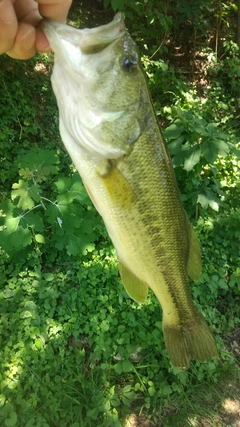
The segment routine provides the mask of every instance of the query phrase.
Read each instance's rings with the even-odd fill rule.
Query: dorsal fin
[[[201,250],[199,242],[196,234],[193,228],[191,223],[189,221],[189,256],[188,260],[187,269],[188,274],[192,279],[193,281],[197,281],[201,273],[202,267],[201,254]]]

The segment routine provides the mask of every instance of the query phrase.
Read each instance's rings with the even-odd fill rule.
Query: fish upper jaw
[[[69,61],[69,57],[71,54],[75,55],[78,53],[93,53],[104,49],[105,47],[121,37],[126,31],[124,23],[124,17],[122,13],[117,13],[111,23],[99,27],[90,29],[86,28],[77,30],[76,28],[51,20],[45,18],[42,22],[41,27],[47,38],[54,53],[61,56],[63,55],[64,51],[67,51],[66,59]]]

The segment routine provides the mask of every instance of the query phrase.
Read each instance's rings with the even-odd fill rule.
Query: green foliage
[[[172,123],[164,131],[164,135],[168,142],[168,147],[173,159],[173,163],[182,194],[182,200],[188,203],[188,211],[190,212],[189,201],[193,208],[198,202],[204,210],[210,207],[217,211],[222,204],[221,200],[225,194],[222,190],[222,185],[216,164],[222,162],[226,168],[233,160],[239,165],[240,150],[236,146],[235,140],[228,134],[221,131],[216,123],[207,121],[199,113],[199,101],[189,93],[184,93],[185,103],[182,108],[178,102],[172,107],[165,107],[168,119],[173,118]],[[185,184],[187,176],[189,181]]]
[[[33,268],[14,268],[2,252],[1,258],[0,301],[1,318],[0,325],[2,347],[0,372],[1,396],[0,420],[7,425],[11,418],[17,426],[34,425],[59,426],[66,427],[70,425],[90,426],[97,420],[99,427],[120,427],[126,415],[132,412],[132,406],[140,406],[144,412],[149,411],[156,421],[170,404],[186,395],[189,400],[192,390],[200,383],[214,386],[223,371],[229,368],[228,354],[221,356],[221,361],[212,361],[207,364],[194,363],[189,371],[181,372],[170,366],[164,345],[161,327],[161,310],[155,296],[150,293],[147,303],[142,306],[128,298],[118,279],[116,259],[108,243],[103,241],[87,260],[81,263],[62,255],[53,264],[49,261],[43,268],[38,260]],[[218,242],[216,247],[210,244],[213,230],[207,221],[203,226],[199,222],[199,232],[208,233],[209,244],[204,252],[205,266],[203,281],[193,287],[194,299],[203,306],[207,302],[205,309],[214,329],[220,332],[222,324],[228,329],[239,321],[239,310],[230,303],[228,313],[231,323],[227,325],[223,315],[224,301],[220,311],[216,308],[216,300],[224,292],[225,305],[239,296],[240,278],[236,268],[231,277],[231,296],[226,286],[217,286],[217,282],[226,269],[219,269],[220,264],[215,266],[215,253],[223,242]],[[232,227],[228,237],[222,232],[225,251],[221,251],[222,257],[227,256],[227,244],[235,238]],[[227,261],[233,267],[236,262],[237,254]]]
[[[149,88],[151,93],[157,115],[161,115],[163,106],[172,104],[176,102],[176,98],[178,99],[185,93],[189,90],[186,84],[182,78],[177,77],[174,67],[169,65],[167,62],[162,59],[149,59],[149,56],[144,53],[141,57],[144,69],[148,79]]]
[[[2,247],[8,254],[15,255],[17,251],[20,257],[23,249],[27,248],[29,253],[34,253],[48,252],[51,246],[52,257],[55,258],[57,251],[66,250],[69,255],[78,255],[85,254],[94,249],[94,241],[98,238],[97,226],[101,224],[101,220],[93,207],[76,171],[67,177],[59,173],[60,156],[55,152],[43,149],[36,149],[18,157],[18,163],[20,180],[12,185],[11,200],[7,199],[0,204],[2,211],[0,238]],[[51,200],[48,194],[51,184]]]
[[[49,145],[49,141],[56,143],[60,141],[58,129],[58,117],[55,99],[52,90],[50,82],[46,77],[50,69],[51,61],[35,58],[28,61],[15,61],[7,57],[0,56],[0,115],[1,119],[0,134],[0,182],[4,184],[3,192],[8,191],[11,187],[13,180],[18,176],[18,170],[14,162],[19,153],[31,145],[32,148],[46,145]],[[26,86],[26,79],[30,83]]]
[[[148,51],[149,56],[158,54],[157,58],[164,53],[169,51],[165,41],[172,34],[179,31],[182,24],[188,21],[191,25],[193,32],[198,32],[207,38],[207,31],[211,25],[208,18],[208,14],[213,4],[213,0],[202,0],[198,1],[192,0],[180,0],[177,2],[163,0],[156,5],[156,0],[146,0],[142,1],[134,0],[103,0],[103,4],[105,8],[111,6],[114,11],[123,11],[126,17],[128,27],[136,39],[142,51]]]
[[[225,331],[230,330],[240,321],[239,299],[240,297],[240,272],[239,268],[240,246],[240,212],[239,208],[232,208],[227,212],[223,212],[215,218],[200,218],[196,229],[200,232],[199,236],[202,241],[202,248],[204,260],[204,271],[200,278],[198,284],[193,287],[193,296],[198,299],[201,305],[206,304],[210,307],[214,307],[214,302],[218,301],[217,307],[218,313],[215,306],[214,310],[208,308],[208,315],[212,324],[215,324],[217,329],[223,328]],[[233,317],[232,312],[236,308],[235,314]]]
[[[193,28],[196,31],[202,32],[206,35],[207,28],[209,30],[210,23],[208,17],[209,12],[210,8],[213,4],[213,0],[198,0],[200,1],[192,0],[179,0],[176,6],[176,10],[178,14],[178,19],[179,25],[185,21],[192,22]]]
[[[147,50],[152,53],[157,50],[161,50],[161,52],[168,51],[162,41],[165,37],[175,26],[175,21],[172,14],[173,8],[167,1],[159,2],[157,8],[155,0],[145,0],[142,2],[134,0],[129,1],[123,0],[104,0],[103,3],[105,7],[109,6],[110,4],[114,11],[120,10],[124,11],[128,27],[130,26],[130,30],[135,36],[141,49],[146,51]],[[141,33],[139,30],[139,26],[141,26]]]
[[[219,86],[221,84],[230,95],[234,95],[239,92],[240,88],[240,65],[239,48],[236,43],[231,40],[226,40],[223,44],[223,48],[224,52],[221,59],[217,62],[213,63],[209,71],[211,76],[215,78],[215,82],[217,80]],[[240,101],[236,99],[236,102]]]

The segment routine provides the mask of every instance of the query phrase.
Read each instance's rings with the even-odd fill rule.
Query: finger
[[[39,5],[39,11],[43,17],[49,18],[60,22],[66,22],[66,20],[72,1],[70,0],[36,0]]]
[[[17,59],[25,60],[31,58],[36,52],[36,45],[35,47],[36,39],[36,29],[31,25],[27,23],[21,22],[20,21],[18,28],[14,44],[11,48],[11,49],[6,52],[10,57]]]
[[[17,19],[12,2],[11,0],[4,0],[0,1],[0,55],[8,50],[13,46],[15,37],[17,32],[18,22],[17,24]]]
[[[47,53],[51,51],[51,48],[49,42],[44,33],[40,28],[37,28],[36,31],[36,50],[42,53]]]
[[[38,6],[36,2],[33,0],[15,0],[14,6],[16,15],[19,22],[26,22],[36,27],[42,18],[38,10]]]

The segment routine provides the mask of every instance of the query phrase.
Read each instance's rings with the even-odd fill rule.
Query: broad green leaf
[[[12,427],[16,425],[17,421],[17,415],[15,411],[11,411],[9,414],[8,418],[4,421],[6,427]]]
[[[44,345],[43,344],[43,340],[42,342],[41,338],[36,338],[34,343],[37,349],[39,350],[43,349]]]
[[[43,215],[41,214],[41,210],[39,209],[38,213],[36,210],[27,212],[23,215],[21,217],[20,226],[21,224],[24,228],[29,227],[33,229],[37,232],[41,232],[44,230]]]
[[[60,202],[67,201],[65,202],[70,203],[75,199],[84,205],[92,205],[89,196],[88,196],[84,186],[83,185],[78,173],[76,173],[70,178],[68,178],[64,176],[60,176],[56,182],[55,183],[58,189],[59,194],[60,193],[58,197],[58,201]]]
[[[165,138],[170,140],[179,138],[179,137],[184,130],[184,126],[181,124],[180,120],[176,120],[175,122],[166,128],[165,129],[163,132],[163,134]]]
[[[33,208],[35,204],[34,202],[33,195],[37,198],[37,190],[33,188],[35,187],[34,185],[30,187],[29,188],[28,182],[21,180],[18,181],[20,182],[12,184],[13,190],[11,194],[12,200],[19,198],[17,206],[25,210]]]
[[[221,155],[221,156],[225,157],[228,153],[229,151],[229,147],[228,143],[222,140],[218,139],[213,139],[209,140],[209,139],[202,143],[202,154],[205,159],[211,164],[216,160],[217,156]]]
[[[130,403],[131,403],[129,399],[123,395],[122,398],[122,402],[128,407],[130,407]]]
[[[200,203],[203,208],[206,209],[208,208],[208,204],[209,205],[207,196],[205,194],[201,194],[198,196],[197,203]]]
[[[206,130],[206,127],[207,123],[202,117],[201,119],[196,117],[195,117],[192,124],[193,124],[193,128],[194,132],[195,132],[201,136],[207,136],[208,134]]]
[[[32,242],[32,235],[31,231],[27,228],[24,229],[22,226],[19,226],[19,218],[13,218],[12,220],[8,220],[6,223],[6,228],[1,231],[0,232],[0,237],[1,245],[4,249],[7,252],[18,251]]]
[[[233,144],[228,141],[227,143],[231,152],[235,154],[236,157],[240,158],[240,149]]]
[[[122,363],[123,372],[131,372],[133,370],[132,365],[132,363],[131,362],[127,360],[123,360]]]
[[[20,168],[19,171],[19,175],[25,180],[32,180],[34,176],[34,172],[28,168]]]
[[[114,11],[118,10],[122,10],[124,6],[125,2],[125,0],[111,0],[111,5]]]
[[[32,177],[32,173],[36,182],[41,182],[46,180],[49,174],[56,174],[58,170],[57,164],[59,163],[59,158],[55,151],[51,150],[40,149],[36,149],[28,152],[27,154],[21,155],[18,157],[19,165],[20,169],[25,169],[25,174],[22,170],[21,173],[25,178],[28,174],[30,179]]]
[[[14,204],[9,201],[4,201],[2,204],[2,208],[5,214],[5,217],[3,217],[1,222],[3,226],[3,230],[0,231],[0,241],[2,246],[6,252],[18,251],[32,243],[33,235],[31,229],[41,232],[43,229],[43,222],[41,217],[38,213],[32,212],[26,212],[24,215],[21,210],[17,208]]]
[[[15,295],[15,291],[10,289],[6,288],[3,293],[3,297],[6,299],[11,298]]]
[[[164,385],[160,387],[161,394],[165,395],[166,396],[170,395],[173,391],[171,386],[167,384]]]
[[[4,394],[0,394],[0,408],[2,408],[3,407],[6,400],[6,396]]]
[[[96,240],[97,236],[96,231],[95,233],[94,228],[97,216],[95,210],[80,210],[78,216],[74,215],[71,217],[63,216],[63,225],[65,222],[65,226],[60,229],[58,226],[57,230],[57,234],[55,235],[56,247],[61,250],[66,247],[69,255],[85,254],[92,251],[95,247],[94,241]]]
[[[99,415],[100,410],[97,406],[97,408],[94,408],[87,411],[87,415],[88,419],[95,420],[97,419]]]
[[[62,200],[59,195],[57,202],[49,204],[45,212],[47,217],[50,224],[54,225],[56,231],[60,233],[60,230],[65,231],[70,234],[77,228],[80,227],[82,220],[84,217],[86,209],[79,205],[69,202],[64,196]]]
[[[41,234],[35,234],[35,236],[34,236],[36,241],[39,243],[45,243],[45,237]]]
[[[27,310],[23,310],[23,312],[22,310],[19,317],[22,319],[29,318],[33,317],[33,313],[31,311]]]
[[[156,393],[155,387],[154,386],[150,386],[148,389],[148,392],[151,397],[155,395]]]
[[[129,385],[124,386],[122,390],[123,394],[124,393],[130,392],[132,388],[131,384],[127,384]]]
[[[53,281],[55,279],[55,275],[52,273],[45,273],[43,276],[45,280],[49,282],[49,281]]]
[[[93,242],[95,238],[96,240],[96,235],[94,234],[82,234],[78,231],[77,231],[73,234],[67,235],[65,239],[66,244],[63,247],[61,244],[61,250],[65,246],[69,255],[75,255],[73,256],[81,255],[85,255],[89,252],[91,252],[95,249],[95,245]],[[58,247],[60,246],[55,245]]]
[[[209,138],[221,139],[225,140],[229,139],[229,135],[220,131],[216,123],[209,123],[206,128],[208,132]]]
[[[168,144],[168,148],[171,155],[174,156],[174,155],[179,153],[179,151],[181,151],[183,143],[186,141],[186,137],[185,135],[181,135],[180,137]]]
[[[173,165],[175,166],[179,166],[183,164],[184,164],[185,160],[188,156],[188,152],[191,150],[191,146],[190,146],[189,142],[186,143],[180,147],[182,148],[178,150],[180,151],[174,155],[173,160]]]
[[[114,368],[114,371],[118,374],[122,374],[123,371],[122,366],[122,362],[119,362],[115,364],[113,368]]]
[[[191,171],[194,167],[199,161],[201,156],[201,148],[198,146],[200,145],[196,145],[192,147],[187,151],[186,161],[185,159],[184,164],[184,168],[187,172]]]
[[[218,211],[219,209],[219,205],[221,205],[221,200],[212,192],[208,190],[206,190],[204,194],[199,194],[197,201],[199,203],[200,203],[203,208],[206,209],[207,209],[209,205],[213,210]]]

